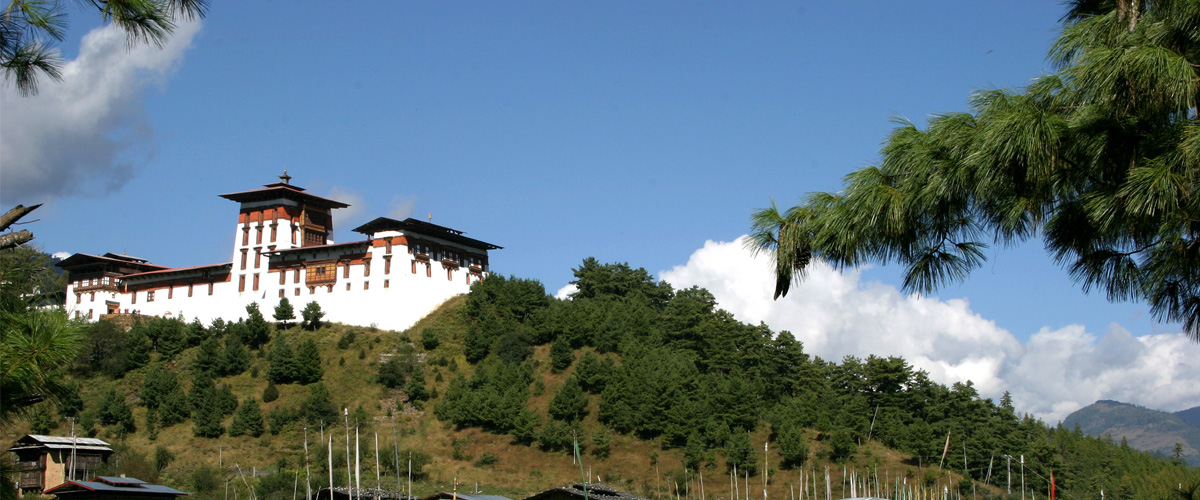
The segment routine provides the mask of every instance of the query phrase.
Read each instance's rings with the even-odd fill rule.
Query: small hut
[[[18,489],[23,494],[30,493],[37,494],[59,485],[72,478],[85,478],[95,471],[113,452],[110,444],[102,440],[93,438],[38,435],[26,435],[18,440],[15,446],[7,450],[17,455],[17,468],[19,472]]]

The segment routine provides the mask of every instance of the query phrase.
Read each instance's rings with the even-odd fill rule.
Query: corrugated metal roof
[[[603,484],[596,484],[590,483],[586,485],[587,494],[584,491],[584,485],[579,483],[574,483],[564,487],[550,489],[526,498],[525,500],[531,500],[540,499],[552,496],[555,492],[564,493],[577,497],[581,499],[586,498],[600,500],[646,500],[645,498],[616,489]]]
[[[9,451],[14,451],[34,449],[75,449],[81,451],[101,451],[114,452],[111,448],[103,446],[94,446],[84,445],[74,446],[67,444],[36,444],[38,445],[24,446],[20,446],[9,448]]]
[[[465,500],[512,500],[511,498],[498,495],[470,494],[456,493],[457,498]],[[426,498],[425,500],[446,499],[452,498],[456,495],[451,492],[439,492]]]
[[[67,436],[28,435],[21,440],[28,438],[43,443],[57,443],[70,444],[74,443],[82,445],[86,445],[111,446],[111,444],[100,439],[83,437],[78,437],[74,438]]]
[[[95,477],[92,481],[69,481],[45,491],[44,494],[57,493],[65,493],[83,490],[126,494],[132,497],[151,494],[162,495],[187,495],[188,493],[162,485],[150,484],[135,478],[105,477]],[[115,481],[119,484],[111,484],[105,481]]]

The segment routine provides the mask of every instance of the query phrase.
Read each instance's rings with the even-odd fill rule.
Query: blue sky
[[[1064,8],[1055,2],[615,2],[357,2],[342,10],[326,2],[215,2],[203,24],[183,26],[167,49],[112,53],[112,42],[81,49],[81,38],[98,25],[90,13],[72,10],[70,36],[61,45],[65,57],[95,72],[72,92],[46,84],[42,97],[24,100],[2,90],[0,197],[5,205],[45,202],[32,229],[46,252],[126,252],[164,265],[183,266],[229,261],[237,206],[216,195],[269,184],[286,167],[295,184],[354,205],[337,218],[339,242],[361,238],[349,230],[377,216],[425,217],[506,248],[492,254],[493,271],[541,280],[552,294],[571,281],[571,270],[586,257],[644,267],[656,274],[683,266],[709,242],[732,242],[748,231],[750,212],[771,202],[790,207],[806,192],[840,189],[842,175],[873,162],[897,115],[921,124],[933,113],[964,110],[971,91],[992,87],[1016,88],[1050,69],[1044,59]],[[1096,343],[1116,324],[1135,338],[1177,332],[1178,325],[1157,325],[1139,303],[1115,304],[1080,291],[1034,241],[1017,249],[989,249],[991,260],[966,283],[939,291],[938,300],[967,299],[970,313],[1004,331],[1026,350],[1037,334],[1077,326]],[[884,267],[853,272],[856,288],[898,285],[897,270]],[[1185,407],[1200,404],[1200,394],[1193,391],[1150,404]],[[132,60],[125,69],[98,61]]]

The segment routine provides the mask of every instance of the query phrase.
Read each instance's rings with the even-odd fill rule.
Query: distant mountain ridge
[[[1109,400],[1101,400],[1070,414],[1063,422],[1063,427],[1074,428],[1077,424],[1082,432],[1094,436],[1111,436],[1113,440],[1119,441],[1123,438],[1135,449],[1160,453],[1165,456],[1172,456],[1176,442],[1182,445],[1184,458],[1193,466],[1200,466],[1200,406],[1172,413],[1146,408],[1136,405]]]

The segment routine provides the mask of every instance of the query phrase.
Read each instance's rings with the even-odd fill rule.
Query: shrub
[[[423,348],[427,351],[431,351],[435,349],[439,346],[439,332],[434,328],[430,327],[423,330],[421,334],[421,341]]]
[[[480,457],[474,464],[477,467],[485,467],[490,466],[495,464],[499,461],[499,457],[495,454],[491,452],[484,452]]]
[[[262,402],[267,403],[274,401],[278,398],[279,394],[278,390],[273,382],[268,382],[268,384],[264,390],[262,396]]]

